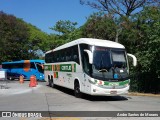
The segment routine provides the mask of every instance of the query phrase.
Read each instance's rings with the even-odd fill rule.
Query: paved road
[[[0,111],[47,111],[48,114],[51,111],[160,111],[160,97],[140,96],[120,96],[122,97],[117,96],[113,97],[93,97],[86,95],[82,98],[81,99],[77,98],[74,97],[73,92],[73,91],[59,87],[53,88],[48,87],[45,82],[39,82],[39,84],[35,87],[31,88],[28,86],[30,82],[26,82],[23,84],[19,84],[18,81],[12,81],[7,84],[7,89],[0,89]],[[118,118],[115,117],[95,118],[91,117],[93,118],[82,118],[88,120],[102,119],[113,120]],[[131,117],[128,119],[142,119],[146,120],[147,118],[148,120],[152,117],[136,118]],[[118,119],[124,119],[124,120],[129,118],[126,117],[121,117]],[[155,117],[151,119],[157,119],[158,120],[160,117]],[[81,118],[71,118],[75,120],[79,119],[83,119]],[[53,118],[57,120],[61,119],[59,118]],[[49,120],[51,118],[44,118]],[[64,118],[68,120],[70,118]],[[0,119],[4,119],[5,118],[0,118]]]

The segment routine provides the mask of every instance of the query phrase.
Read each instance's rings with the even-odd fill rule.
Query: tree
[[[160,17],[159,19],[160,13],[160,8],[154,7],[147,7],[138,17],[138,23],[141,36],[141,42],[138,41],[139,45],[139,47],[137,44],[137,48],[138,50],[137,55],[139,58],[139,64],[138,69],[141,70],[141,78],[145,76],[145,78],[144,82],[146,83],[144,86],[144,91],[146,92],[150,91],[156,93],[160,92],[160,81],[159,83],[160,77],[160,64],[159,66],[160,60],[159,61],[160,56],[160,52],[159,54],[160,49],[159,44],[160,46]]]
[[[112,18],[113,17],[108,16],[105,14],[101,12],[97,12],[99,13],[94,13],[88,17],[90,18],[87,19],[87,21],[82,28],[82,32],[83,30],[82,35],[85,37],[89,37],[94,38],[105,39],[114,41],[115,40],[116,30],[117,25],[116,24]]]
[[[54,27],[50,28],[55,31],[57,32],[55,34],[51,34],[50,36],[53,41],[52,48],[52,49],[66,43],[67,42],[69,42],[75,39],[77,39],[81,37],[81,29],[77,28],[76,29],[77,22],[72,22],[68,20],[62,21],[64,20],[59,20]]]
[[[18,19],[12,15],[8,15],[2,12],[0,12],[0,45],[1,43],[0,52],[0,62],[4,61],[8,61],[24,59],[28,59],[29,57],[28,49],[29,45],[28,38],[29,34],[27,26],[26,26],[22,20]]]
[[[50,50],[50,46],[49,48],[50,44],[51,44],[49,35],[45,33],[39,29],[37,27],[30,24],[27,24],[27,26],[29,30],[29,35],[30,33],[29,38],[30,47],[31,51],[29,52],[31,52],[33,56],[29,56],[32,58],[35,58],[37,56],[38,58],[39,54],[39,51],[44,52],[48,50]]]
[[[97,9],[101,11],[106,11],[108,14],[113,15],[117,14],[121,16],[122,17],[127,16],[127,17],[131,16],[132,13],[137,12],[139,11],[136,9],[140,9],[145,5],[154,5],[158,6],[160,3],[160,1],[158,0],[80,0],[81,5],[82,4],[85,4],[91,6],[93,8]]]
[[[119,42],[118,38],[121,33],[123,29],[123,27],[121,25],[122,23],[125,24],[125,22],[127,22],[126,26],[127,25],[129,25],[129,24],[127,19],[133,15],[133,14],[137,13],[142,10],[144,6],[158,6],[160,5],[160,1],[158,0],[80,0],[80,2],[83,6],[83,4],[88,5],[93,8],[98,9],[98,10],[106,12],[109,16],[113,16],[113,20],[114,18],[118,18],[123,19],[117,23],[116,36],[115,34],[116,38],[115,41],[118,42]]]
[[[74,31],[76,28],[77,22],[72,22],[68,20],[62,21],[64,20],[58,20],[60,21],[56,22],[56,25],[52,28],[51,29],[57,32],[59,32],[59,35],[62,35],[60,34],[64,35]]]
[[[124,44],[126,47],[128,51],[133,53],[137,56],[138,60],[138,65],[134,71],[132,71],[132,73],[137,74],[136,78],[131,80],[132,85],[131,88],[134,89],[133,85],[136,86],[136,90],[142,92],[149,92],[156,93],[160,92],[160,67],[159,63],[160,53],[159,54],[160,49],[159,44],[160,46],[160,17],[159,19],[160,13],[160,8],[158,7],[146,7],[144,10],[137,14],[133,16],[130,20],[130,27],[128,28],[123,29],[123,31],[120,37],[120,42]]]
[[[39,58],[40,54],[40,51],[46,51],[50,49],[48,44],[50,44],[49,40],[49,36],[36,27],[23,21],[24,20],[14,17],[16,16],[5,14],[7,13],[0,12],[0,45],[1,43],[0,52],[0,62],[5,61],[11,61],[25,59],[34,59]]]

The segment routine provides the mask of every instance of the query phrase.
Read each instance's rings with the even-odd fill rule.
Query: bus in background
[[[29,80],[31,75],[35,75],[37,80],[43,81],[44,79],[44,71],[43,67],[44,63],[44,60],[19,60],[21,61],[6,62],[2,62],[2,68],[6,71],[7,75],[7,78],[11,80],[18,79],[19,79],[19,76],[22,75],[24,76],[24,79]]]
[[[106,40],[102,40],[89,38],[83,38],[70,42],[58,47],[45,53],[45,62],[44,71],[45,79],[49,84],[52,88],[55,85],[57,85],[71,89],[73,89],[76,97],[81,97],[81,93],[85,93],[91,95],[117,95],[124,94],[128,93],[129,87],[130,87],[129,70],[128,60],[127,55],[133,59],[133,65],[136,66],[137,60],[135,56],[131,54],[127,54],[124,46],[118,43]]]

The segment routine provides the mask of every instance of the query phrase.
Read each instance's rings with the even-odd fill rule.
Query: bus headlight
[[[88,79],[88,81],[92,84],[96,84],[96,81],[93,79]]]

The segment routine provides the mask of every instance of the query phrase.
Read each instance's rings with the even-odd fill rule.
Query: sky
[[[72,22],[76,22],[78,23],[78,27],[82,25],[86,22],[87,19],[86,18],[94,12],[96,12],[96,10],[88,6],[80,4],[79,0],[0,0],[0,11],[3,11],[4,13],[11,14],[15,16],[24,20],[25,22],[30,23],[43,31],[49,34],[54,32],[53,30],[49,29],[55,25],[57,21],[62,20],[69,20]]]

